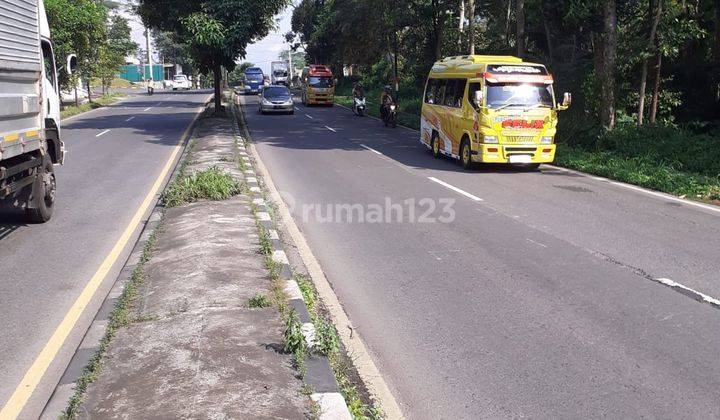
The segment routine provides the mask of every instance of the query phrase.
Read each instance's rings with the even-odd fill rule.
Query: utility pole
[[[475,6],[474,7],[475,1],[473,0],[468,0],[468,25],[470,48],[470,54],[473,55],[475,54],[475,32],[474,28]]]
[[[153,79],[153,69],[152,54],[151,49],[150,36],[148,28],[146,26],[145,30],[146,44],[147,57],[147,61],[149,70],[149,77],[147,73],[146,75],[146,79],[149,80]]]
[[[293,52],[292,43],[290,46],[288,57],[288,86],[292,86],[293,78],[293,71],[292,58]]]

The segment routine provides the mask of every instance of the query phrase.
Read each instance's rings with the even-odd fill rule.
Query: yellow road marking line
[[[62,346],[78,320],[106,276],[119,257],[135,231],[142,221],[142,217],[154,202],[156,196],[182,148],[183,143],[189,134],[192,127],[200,115],[201,107],[192,121],[186,128],[152,187],[122,234],[93,276],[84,288],[18,385],[8,401],[0,412],[0,419],[13,419],[17,418]]]

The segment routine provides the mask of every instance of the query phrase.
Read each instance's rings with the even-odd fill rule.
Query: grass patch
[[[173,207],[188,203],[195,202],[202,199],[217,200],[223,200],[235,195],[240,194],[243,190],[242,184],[235,180],[229,173],[222,171],[216,167],[214,167],[189,176],[182,175],[176,178],[168,187],[163,196],[163,202],[166,207]]]
[[[285,317],[284,339],[283,350],[287,353],[293,355],[293,365],[298,371],[301,378],[306,375],[305,359],[309,351],[302,330],[302,326],[298,316],[294,309],[291,309]]]
[[[105,95],[99,98],[93,99],[92,103],[88,102],[78,105],[80,106],[73,105],[67,106],[61,112],[61,119],[63,119],[89,111],[98,108],[102,107],[107,106],[115,102],[124,95],[115,93]]]
[[[144,267],[149,260],[156,243],[159,229],[155,229],[149,237],[144,247],[139,261],[133,271],[129,280],[125,286],[110,315],[106,331],[100,342],[99,347],[83,371],[82,375],[76,382],[74,392],[68,403],[67,407],[59,418],[66,419],[72,419],[76,418],[78,410],[88,386],[97,378],[101,371],[104,358],[110,343],[116,334],[119,328],[135,322],[143,322],[151,319],[141,317],[132,317],[130,311],[132,304],[138,293],[139,288],[145,280]]]
[[[261,294],[257,294],[248,300],[248,306],[251,308],[264,308],[272,306],[269,300],[265,295]]]
[[[632,126],[621,126],[612,132],[601,134],[594,143],[581,139],[559,145],[556,154],[556,161],[559,165],[679,196],[705,201],[720,201],[720,133],[696,133],[684,128],[657,125],[640,127]]]

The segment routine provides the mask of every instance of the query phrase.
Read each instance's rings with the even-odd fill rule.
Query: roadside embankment
[[[61,112],[61,118],[64,119],[96,109],[110,105],[114,103],[125,95],[118,93],[113,93],[111,94],[106,94],[99,98],[95,98],[92,102],[86,102],[79,105],[70,105],[64,108]]]

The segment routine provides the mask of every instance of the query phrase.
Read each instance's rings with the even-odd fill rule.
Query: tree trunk
[[[615,121],[615,73],[617,49],[617,24],[616,5],[615,0],[602,0],[603,25],[603,29],[599,40],[600,54],[597,58],[596,63],[597,76],[600,77],[601,100],[600,119],[603,126],[608,130],[614,129]]]
[[[92,103],[91,88],[90,79],[88,76],[86,84],[88,95],[88,103]]]
[[[656,37],[657,29],[661,15],[662,5],[661,0],[650,0],[649,16],[650,24],[648,44],[648,50],[654,49],[656,45]],[[643,125],[645,101],[648,67],[648,57],[644,58],[642,63],[641,78],[639,92],[638,117],[637,125]]]
[[[214,83],[214,95],[215,113],[220,113],[222,105],[221,84],[222,74],[222,70],[220,65],[216,65],[213,69]]]
[[[658,109],[659,91],[661,80],[661,69],[662,55],[659,50],[656,55],[655,72],[655,77],[653,91],[651,107],[649,118],[649,123],[654,124],[656,120],[657,110]]]
[[[465,7],[465,0],[461,0],[459,7],[459,21],[458,32],[459,30],[458,39],[458,54],[463,54],[463,35],[465,31],[465,14],[466,16]]]
[[[74,88],[75,98],[75,105],[79,107],[80,103],[79,101],[78,90],[77,86],[78,82],[76,80]]]
[[[551,33],[549,25],[549,20],[546,15],[544,7],[544,0],[540,0],[540,12],[546,39],[548,54],[548,60],[549,64],[553,64],[554,54],[554,49],[553,47]]]
[[[475,4],[474,0],[468,0],[468,26],[470,49],[470,54],[473,55],[475,54],[475,26],[474,22],[475,12]]]
[[[510,21],[512,6],[512,0],[508,0],[508,4],[507,9],[505,27],[505,37],[506,43],[509,48],[510,42],[509,44],[510,30]]]
[[[516,0],[516,38],[517,56],[522,58],[525,54],[525,21],[524,0]]]
[[[716,65],[720,66],[720,0],[715,0],[714,5],[715,3],[715,20],[714,25],[715,23],[714,46],[714,57]]]

